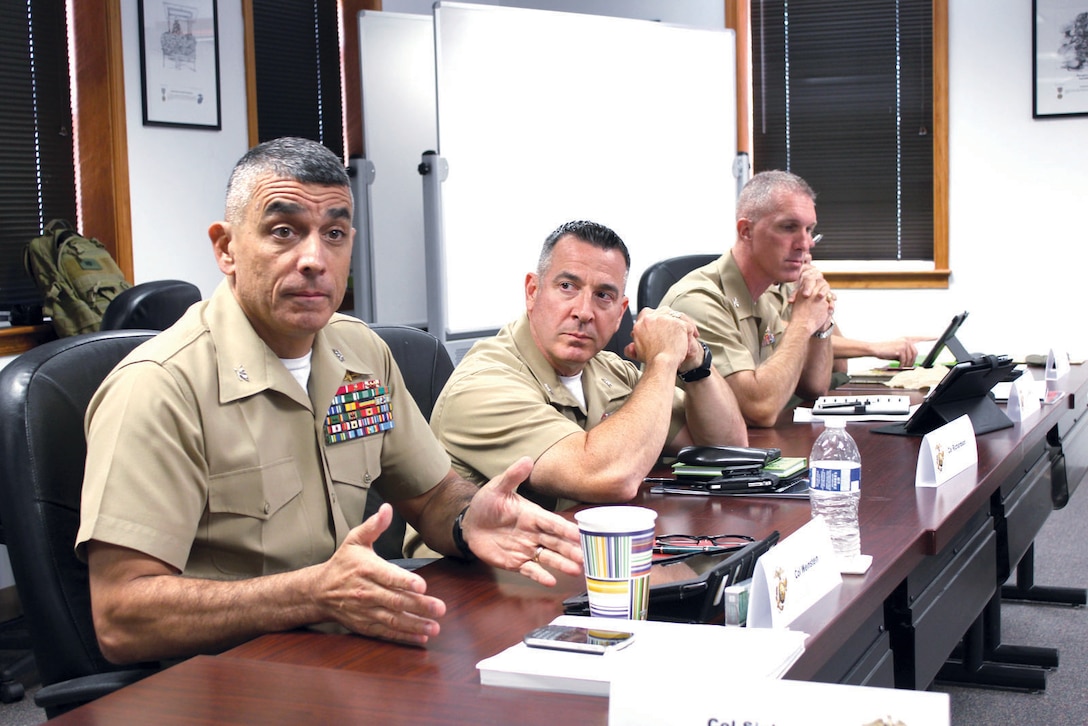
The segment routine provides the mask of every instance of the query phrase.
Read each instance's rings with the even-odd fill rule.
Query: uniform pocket
[[[208,504],[209,515],[208,530],[213,562],[222,572],[234,575],[256,576],[264,573],[265,561],[278,555],[270,547],[285,547],[307,529],[302,518],[301,496],[302,485],[293,459],[285,459],[265,466],[214,475],[210,480]]]

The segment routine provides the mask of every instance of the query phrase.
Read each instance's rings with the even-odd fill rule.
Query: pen
[[[850,401],[848,402],[826,403],[820,406],[820,409],[840,408],[849,407],[855,407],[863,409],[866,407],[866,403],[859,401]]]

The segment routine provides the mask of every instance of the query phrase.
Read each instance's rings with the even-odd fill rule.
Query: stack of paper
[[[631,631],[636,634],[631,644],[625,648],[599,655],[534,648],[519,643],[477,664],[482,684],[566,693],[608,696],[612,679],[632,668],[648,673],[673,666],[687,670],[691,663],[743,663],[746,675],[753,677],[780,678],[803,652],[807,634],[783,629],[761,629],[650,621],[632,621],[573,616],[559,616],[553,624]]]

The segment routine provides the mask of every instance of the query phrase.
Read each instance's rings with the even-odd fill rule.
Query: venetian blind
[[[753,125],[754,170],[787,169],[805,178],[817,192],[818,228],[825,236],[813,255],[824,260],[933,260],[932,25],[931,0],[753,0],[752,5]]]

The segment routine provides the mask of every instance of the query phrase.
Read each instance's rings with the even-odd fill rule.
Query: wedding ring
[[[675,310],[670,310],[668,314],[670,316],[675,318],[679,318],[681,317],[681,313]]]
[[[531,559],[532,562],[538,562],[541,555],[545,548],[541,544],[537,549],[534,555]]]

